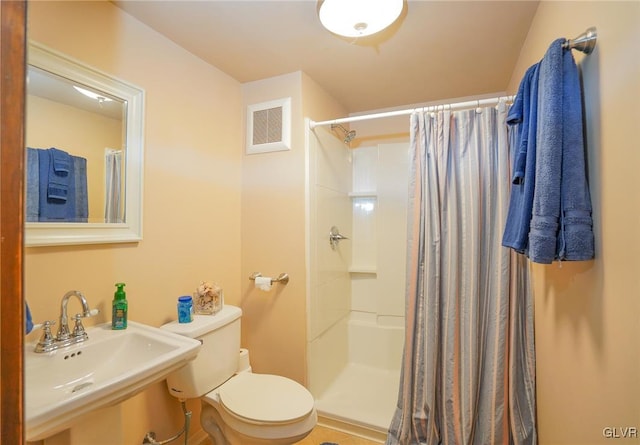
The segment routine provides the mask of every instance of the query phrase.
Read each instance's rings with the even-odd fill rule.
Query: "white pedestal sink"
[[[199,341],[157,328],[130,321],[127,330],[111,330],[111,324],[107,323],[87,328],[89,339],[84,342],[46,353],[34,353],[34,344],[25,345],[25,375],[26,441],[42,440],[74,426],[75,422],[95,410],[116,404],[136,394],[151,384],[158,382],[196,356],[201,345]]]

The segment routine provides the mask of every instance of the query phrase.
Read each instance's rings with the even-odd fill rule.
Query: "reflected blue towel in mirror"
[[[69,154],[64,151],[54,148],[50,148],[51,163],[53,171],[57,177],[67,177],[71,170],[71,159]]]
[[[38,221],[39,209],[39,152],[42,150],[31,148],[27,148],[26,159],[26,222],[33,222]]]
[[[75,195],[75,183],[70,156],[65,152],[51,147],[49,150],[39,150],[39,221],[47,221],[51,222],[60,221],[72,221],[75,217],[75,199],[69,199]]]
[[[68,222],[88,222],[88,214],[87,159],[77,156],[72,156],[61,150],[53,148],[45,149],[27,148],[27,198],[27,206],[26,217],[28,222],[40,221],[45,222],[63,221]]]
[[[48,171],[47,180],[47,197],[49,202],[54,202],[59,204],[67,201],[69,197],[70,183],[72,179],[71,170],[71,159],[68,153],[51,147],[48,151],[50,167]]]

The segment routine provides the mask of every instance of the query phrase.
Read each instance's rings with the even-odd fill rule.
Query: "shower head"
[[[343,142],[348,145],[356,136],[356,132],[357,131],[353,130],[348,131],[342,126],[338,124],[332,124],[331,127],[332,131],[333,130],[337,128],[341,130],[344,134]]]

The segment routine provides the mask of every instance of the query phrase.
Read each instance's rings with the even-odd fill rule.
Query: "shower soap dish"
[[[197,314],[201,314],[208,315],[215,314],[221,310],[223,306],[223,289],[219,286],[217,284],[205,281],[202,281],[194,293],[194,312]]]

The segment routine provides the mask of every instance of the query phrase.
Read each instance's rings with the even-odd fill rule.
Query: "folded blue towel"
[[[38,221],[39,201],[39,152],[42,150],[31,148],[27,148],[26,167],[26,221],[31,222]]]
[[[58,176],[67,177],[71,169],[71,159],[69,154],[61,150],[54,148],[50,148],[50,153],[52,164],[52,168],[54,173]]]
[[[552,43],[540,64],[536,168],[533,208],[529,237],[529,257],[533,262],[550,263],[555,259],[566,260],[584,260],[593,258],[593,235],[591,225],[591,206],[586,177],[582,128],[582,100],[578,72],[571,51],[563,49],[564,39],[558,39]]]
[[[50,179],[47,186],[47,196],[48,200],[66,202],[68,198],[69,188],[66,183],[59,183],[54,180],[56,179]]]
[[[529,234],[533,203],[535,180],[536,150],[537,111],[539,68],[539,64],[535,64],[528,69],[520,84],[516,97],[507,117],[507,122],[510,126],[509,137],[513,165],[512,182],[509,205],[502,242],[503,246],[512,248],[518,252],[526,254],[528,250]]]

